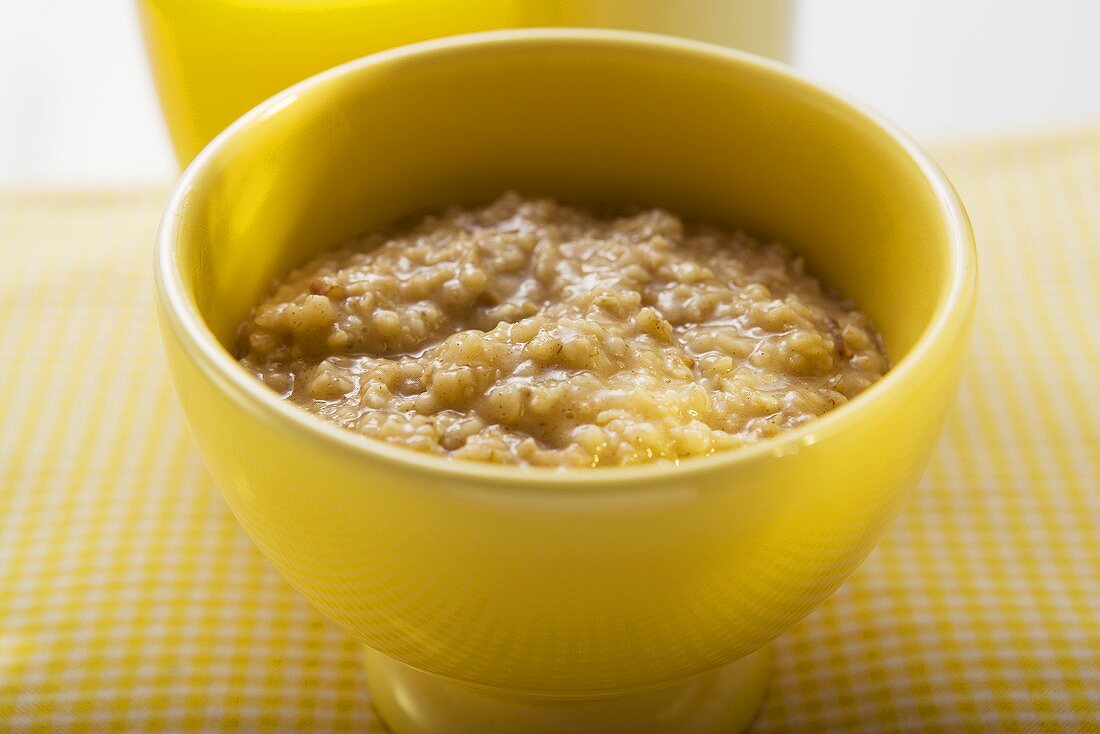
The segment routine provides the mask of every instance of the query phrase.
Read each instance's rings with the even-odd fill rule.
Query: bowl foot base
[[[770,656],[767,648],[709,672],[660,686],[595,697],[558,698],[477,686],[419,671],[365,647],[366,676],[375,708],[393,734],[606,734],[610,732],[629,732],[633,734],[731,734],[745,730],[755,717],[765,697],[770,677]]]

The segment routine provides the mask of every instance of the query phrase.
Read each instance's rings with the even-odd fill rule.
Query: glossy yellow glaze
[[[167,208],[157,243],[157,292],[169,362],[198,446],[232,510],[269,559],[311,602],[369,646],[409,667],[468,683],[545,697],[608,694],[674,681],[731,663],[766,644],[829,595],[864,558],[923,471],[958,381],[975,291],[975,245],[961,203],[934,163],[889,125],[769,62],[713,46],[646,35],[590,31],[506,31],[431,42],[377,54],[321,74],[270,99],[224,132],[186,171]],[[558,471],[451,462],[366,439],[299,411],[259,384],[225,350],[239,321],[275,276],[344,238],[445,204],[484,202],[507,188],[579,202],[625,198],[785,240],[878,323],[895,367],[881,382],[826,417],[753,447],[680,464],[621,469]]]
[[[663,32],[722,43],[779,58],[785,56],[792,31],[792,0],[605,0],[137,0],[145,39],[164,114],[179,161],[186,165],[203,146],[233,120],[264,99],[287,86],[323,69],[364,55],[403,44],[460,33],[511,27],[554,25],[608,27]]]
[[[606,734],[613,731],[634,734],[733,734],[746,728],[754,719],[765,696],[770,679],[770,650],[766,647],[733,662],[671,685],[649,686],[613,695],[552,697],[468,684],[415,670],[368,648],[364,648],[366,678],[374,708],[396,734]]]

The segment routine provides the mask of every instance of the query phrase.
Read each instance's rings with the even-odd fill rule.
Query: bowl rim
[[[605,29],[529,28],[478,32],[425,41],[370,54],[320,72],[273,95],[233,122],[201,150],[180,176],[167,203],[155,238],[154,275],[157,304],[164,320],[197,366],[229,397],[245,409],[294,433],[297,439],[340,451],[353,458],[385,463],[401,469],[423,472],[507,491],[517,487],[567,490],[574,487],[638,488],[697,475],[729,471],[732,467],[791,455],[840,431],[861,413],[914,383],[923,365],[965,333],[976,300],[977,256],[972,228],[960,198],[940,167],[914,140],[884,116],[778,62],[751,53],[704,42],[651,33]],[[343,429],[282,399],[245,370],[220,343],[201,316],[177,266],[177,233],[189,213],[188,195],[217,169],[217,161],[225,148],[248,129],[288,107],[311,90],[371,66],[406,57],[424,56],[470,46],[542,44],[612,44],[616,45],[714,58],[776,77],[874,126],[913,161],[932,189],[948,227],[950,244],[949,283],[929,322],[911,348],[883,377],[850,401],[805,424],[758,442],[706,456],[621,467],[567,468],[489,464],[428,454]]]

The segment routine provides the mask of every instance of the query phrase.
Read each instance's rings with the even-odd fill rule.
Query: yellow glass
[[[722,43],[779,58],[786,56],[790,38],[793,0],[493,0],[138,0],[142,28],[165,119],[180,164],[186,164],[218,132],[254,105],[287,86],[321,70],[370,53],[408,43],[460,33],[501,28],[552,25],[609,27],[662,32]]]
[[[969,223],[952,187],[925,154],[883,120],[818,88],[778,64],[706,44],[615,31],[540,31],[481,33],[387,51],[326,72],[275,96],[232,125],[187,169],[168,206],[156,244],[157,293],[169,363],[199,449],[232,510],[275,567],[317,607],[372,649],[372,680],[384,713],[405,732],[432,731],[432,715],[452,723],[448,731],[516,731],[517,710],[530,717],[520,730],[617,731],[631,696],[683,694],[666,711],[715,711],[709,720],[637,731],[728,731],[745,725],[763,694],[762,655],[746,658],[812,610],[861,562],[915,484],[929,457],[958,382],[975,292],[975,254]],[[447,204],[483,202],[510,188],[572,201],[631,200],[784,240],[876,320],[895,366],[882,381],[827,416],[755,446],[674,465],[592,470],[519,469],[440,459],[343,431],[281,400],[238,365],[228,350],[237,324],[275,277],[344,238]]]

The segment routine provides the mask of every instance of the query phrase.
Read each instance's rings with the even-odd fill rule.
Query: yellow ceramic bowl
[[[252,106],[285,87],[323,69],[366,54],[405,44],[454,34],[503,28],[543,26],[593,26],[662,32],[716,42],[781,59],[788,54],[795,0],[512,0],[136,0],[149,59],[167,126],[180,163],[186,165],[217,133]]]
[[[922,473],[956,388],[975,294],[975,250],[965,213],[950,185],[929,158],[888,123],[761,58],[698,43],[615,31],[496,31],[384,51],[323,73],[269,99],[218,136],[185,172],[167,208],[156,246],[157,293],[169,363],[198,446],[235,515],[274,565],[314,605],[375,651],[370,669],[381,687],[379,703],[401,731],[430,731],[432,711],[483,732],[493,716],[521,716],[500,701],[569,702],[578,721],[591,713],[578,703],[699,681],[705,671],[728,671],[814,608],[859,565]],[[806,256],[813,270],[853,299],[878,323],[895,367],[877,385],[821,419],[755,446],[675,465],[593,470],[519,469],[443,460],[348,433],[283,402],[239,366],[228,349],[237,324],[276,276],[342,239],[445,204],[485,202],[508,188],[572,201],[633,200],[783,240]],[[759,665],[737,680],[745,700],[759,700]],[[500,730],[538,731],[538,714]],[[726,730],[749,714],[743,710],[727,714]]]

